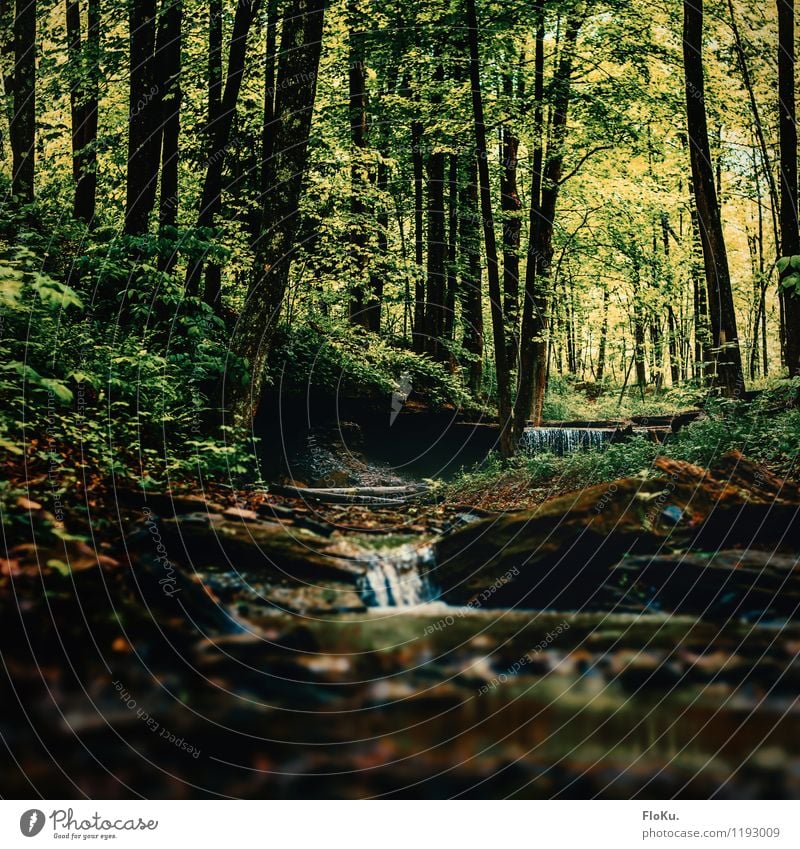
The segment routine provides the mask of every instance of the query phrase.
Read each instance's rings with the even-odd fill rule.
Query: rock
[[[484,595],[486,607],[519,606],[540,609],[570,609],[588,604],[614,564],[628,551],[655,551],[676,528],[661,522],[661,512],[671,503],[661,480],[624,479],[608,484],[603,484],[547,501],[534,510],[478,521],[439,540],[435,547],[437,565],[431,578],[442,591],[442,599],[454,604],[465,604]]]
[[[303,529],[267,521],[232,519],[221,516],[203,524],[181,516],[158,522],[156,537],[150,528],[144,528],[129,539],[129,547],[138,553],[138,561],[148,564],[147,575],[164,577],[163,571],[169,567],[169,578],[175,577],[176,599],[196,601],[219,631],[224,623],[191,593],[185,591],[189,573],[197,575],[225,605],[248,604],[256,611],[271,607],[302,614],[319,614],[346,611],[362,611],[364,606],[359,593],[359,582],[372,555],[356,549],[339,549],[324,537]],[[151,580],[147,595],[164,605],[163,588]]]
[[[800,606],[800,564],[797,556],[757,551],[722,550],[706,554],[678,553],[628,557],[612,569],[605,587],[616,590],[617,608],[632,611],[650,610],[692,614],[708,619],[726,621],[731,618],[755,619],[796,616]]]
[[[735,453],[724,456],[711,471],[663,456],[654,463],[662,477],[643,479],[629,478],[595,486],[548,501],[531,511],[478,521],[436,542],[436,567],[431,577],[446,602],[476,606],[545,609],[598,609],[620,604],[620,578],[640,582],[642,593],[624,601],[639,611],[653,603],[665,610],[685,610],[717,616],[738,611],[791,615],[800,598],[795,598],[794,569],[777,573],[768,553],[755,554],[759,569],[745,569],[740,561],[734,570],[722,560],[700,567],[685,558],[681,552],[733,548],[778,550],[800,536],[800,488],[775,477],[768,471]],[[793,583],[782,601],[772,598],[788,573]],[[678,590],[693,581],[698,581],[694,595],[681,602]],[[671,583],[670,574],[679,568],[682,583]],[[719,593],[722,585],[730,590],[726,596]],[[624,562],[624,567],[612,574],[612,568]]]
[[[232,507],[225,510],[222,515],[226,519],[233,520],[237,519],[246,522],[255,522],[259,521],[259,514],[254,510],[242,508]]]

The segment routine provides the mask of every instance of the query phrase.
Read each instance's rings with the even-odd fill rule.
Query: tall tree
[[[507,331],[507,355],[509,371],[515,370],[518,347],[519,297],[519,254],[522,220],[522,203],[518,192],[517,176],[519,153],[519,139],[511,125],[508,121],[502,128],[501,208],[503,213],[503,279],[504,315]],[[506,73],[503,80],[504,92],[510,100],[513,96],[513,81],[510,73]]]
[[[267,355],[287,286],[291,261],[298,247],[297,237],[300,231],[299,205],[307,163],[307,149],[315,98],[321,48],[325,0],[296,0],[284,14],[277,82],[274,153],[271,159],[267,180],[269,188],[263,199],[262,216],[262,232],[256,245],[256,260],[245,306],[233,336],[232,351],[249,365],[251,379],[248,385],[231,387],[226,402],[238,422],[247,423],[255,413],[261,396],[261,383]]]
[[[367,76],[364,52],[364,33],[361,27],[362,13],[356,0],[348,0],[347,6],[349,37],[349,124],[352,149],[350,176],[351,184],[349,240],[352,270],[355,278],[351,284],[350,321],[368,328],[369,315],[366,308],[370,296],[366,285],[369,261],[365,195],[368,189],[368,166],[366,160],[368,126],[367,107]]]
[[[448,235],[447,258],[447,282],[446,291],[443,334],[446,339],[452,340],[455,323],[455,306],[457,287],[457,274],[458,270],[457,261],[459,218],[458,205],[459,201],[458,192],[458,158],[456,154],[449,154],[448,181]]]
[[[88,0],[86,38],[82,38],[80,0],[66,0],[66,19],[68,55],[70,70],[70,95],[72,134],[72,159],[73,179],[75,184],[73,210],[74,216],[90,225],[93,221],[96,207],[98,106],[99,94],[101,18],[99,0]]]
[[[537,0],[534,7],[536,26],[534,57],[534,88],[533,155],[532,159],[529,225],[529,247],[527,255],[518,362],[518,385],[514,413],[514,434],[517,439],[521,438],[530,413],[534,389],[533,365],[542,355],[541,339],[539,335],[543,326],[543,316],[547,308],[547,292],[537,284],[537,250],[542,217],[541,203],[543,158],[544,154],[544,59],[545,13],[543,0]]]
[[[157,0],[129,0],[129,122],[126,197],[125,231],[132,236],[146,233],[155,202],[161,149],[160,94],[155,54],[157,19]]]
[[[178,176],[180,131],[181,73],[182,21],[183,9],[181,0],[167,0],[167,4],[162,12],[157,39],[157,61],[162,64],[165,86],[161,99],[163,128],[162,137],[160,201],[159,206],[159,227],[162,235],[167,235],[176,227],[179,204],[179,181]],[[177,259],[174,249],[166,247],[160,258],[160,265],[165,270],[169,270]]]
[[[478,164],[478,179],[481,213],[484,237],[494,348],[500,430],[499,447],[502,456],[507,457],[513,454],[511,390],[505,343],[505,328],[492,204],[485,125],[481,85],[478,30],[475,0],[466,0],[466,12],[469,48],[470,81],[472,92],[476,156]]]
[[[551,276],[555,216],[562,178],[565,145],[568,132],[568,113],[572,92],[573,61],[578,37],[586,12],[584,4],[579,2],[571,10],[566,23],[563,44],[552,85],[553,95],[553,113],[550,143],[546,162],[540,178],[534,173],[534,189],[540,188],[541,205],[531,214],[535,216],[531,231],[532,246],[528,253],[520,362],[519,366],[520,378],[515,414],[515,430],[519,437],[528,414],[537,425],[541,420],[546,384]],[[541,48],[537,34],[537,51]],[[534,93],[538,104],[538,92]]]
[[[207,119],[204,131],[206,158],[206,169],[214,156],[215,133],[221,108],[223,78],[222,74],[223,46],[222,19],[223,15],[222,0],[209,0],[209,10],[207,82]],[[220,305],[221,285],[221,269],[218,263],[212,261],[206,266],[203,296],[206,303],[218,309]],[[269,78],[270,66],[268,62],[265,69],[265,79]],[[264,131],[266,134],[268,125],[265,113]],[[271,94],[274,98],[274,77],[273,75]],[[266,35],[269,43],[270,32],[269,27]],[[254,224],[254,236],[257,232],[257,224]],[[196,285],[199,289],[199,280]]]
[[[232,125],[236,112],[244,71],[248,36],[260,5],[260,0],[241,0],[236,6],[228,56],[228,62],[224,90],[213,124],[209,129],[212,141],[203,185],[196,227],[207,229],[213,228],[216,215],[221,207],[223,168]],[[188,294],[197,294],[204,262],[203,258],[199,258],[187,266],[186,289]],[[211,304],[216,300],[217,292],[208,292],[204,298]]]
[[[795,107],[795,62],[794,5],[793,0],[777,0],[778,14],[778,108],[779,112],[781,253],[783,257],[792,257],[800,254],[800,231],[798,227],[798,189],[797,134]],[[782,289],[785,324],[785,358],[790,377],[800,374],[800,291],[792,287]],[[798,271],[790,264],[786,264],[782,272],[782,282]]]
[[[744,384],[731,281],[711,158],[706,114],[704,76],[702,53],[703,31],[703,0],[684,0],[683,46],[688,134],[694,191],[709,299],[709,308],[716,369],[716,383],[725,395],[732,397],[741,391]]]
[[[444,317],[446,290],[446,271],[447,247],[445,201],[445,169],[446,153],[437,150],[431,153],[428,159],[428,182],[427,235],[428,239],[425,330],[426,342],[426,350],[435,358],[441,357],[442,351],[441,341],[444,331]]]
[[[13,111],[10,124],[10,138],[12,150],[12,195],[22,203],[31,203],[34,197],[36,122],[36,66],[37,6],[36,0],[17,0],[13,28],[14,52],[13,89]]]
[[[460,294],[462,313],[462,344],[469,357],[466,370],[468,375],[467,384],[473,395],[477,397],[480,393],[482,383],[484,330],[480,241],[480,216],[478,190],[477,162],[472,156],[468,163],[467,178],[459,194],[460,219],[459,230],[460,254],[465,258],[462,264]]]
[[[414,119],[411,123],[411,147],[414,193],[414,229],[415,251],[415,285],[412,340],[414,351],[421,352],[425,349],[425,289],[424,266],[424,159],[422,147],[423,141],[423,126],[421,121]],[[413,95],[415,105],[418,101],[418,94],[414,90]]]

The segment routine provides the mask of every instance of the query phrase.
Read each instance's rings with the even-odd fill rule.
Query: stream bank
[[[22,793],[29,775],[49,795],[147,796],[497,797],[794,797],[800,772],[797,648],[800,644],[796,539],[800,490],[737,454],[707,470],[665,459],[658,476],[620,480],[548,501],[531,511],[488,515],[465,505],[439,504],[422,488],[415,504],[379,508],[380,520],[357,528],[371,507],[318,503],[257,490],[178,494],[113,493],[120,524],[101,533],[95,548],[47,536],[48,511],[33,502],[24,506],[39,537],[11,548],[0,587],[5,667],[2,728],[21,770],[9,772],[8,787]]]

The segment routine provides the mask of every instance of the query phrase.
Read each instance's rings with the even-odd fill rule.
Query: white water
[[[434,562],[432,548],[428,546],[419,547],[408,544],[384,553],[376,553],[361,581],[361,595],[368,607],[388,607],[411,606],[425,603],[437,598],[428,574]]]
[[[610,428],[589,428],[527,427],[523,433],[522,449],[527,453],[533,454],[547,452],[559,455],[567,454],[585,448],[599,448],[610,442],[616,431]]]

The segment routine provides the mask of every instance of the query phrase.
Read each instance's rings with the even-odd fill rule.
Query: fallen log
[[[429,491],[427,487],[414,486],[394,487],[349,487],[327,488],[311,488],[276,485],[270,485],[269,489],[270,493],[296,499],[311,500],[323,503],[375,506],[403,506],[416,500]]]
[[[362,496],[385,496],[390,497],[417,494],[427,491],[429,487],[425,484],[414,484],[395,486],[362,486],[340,487],[300,487],[285,485],[270,484],[269,491],[273,493],[299,497],[310,494],[355,495]]]

